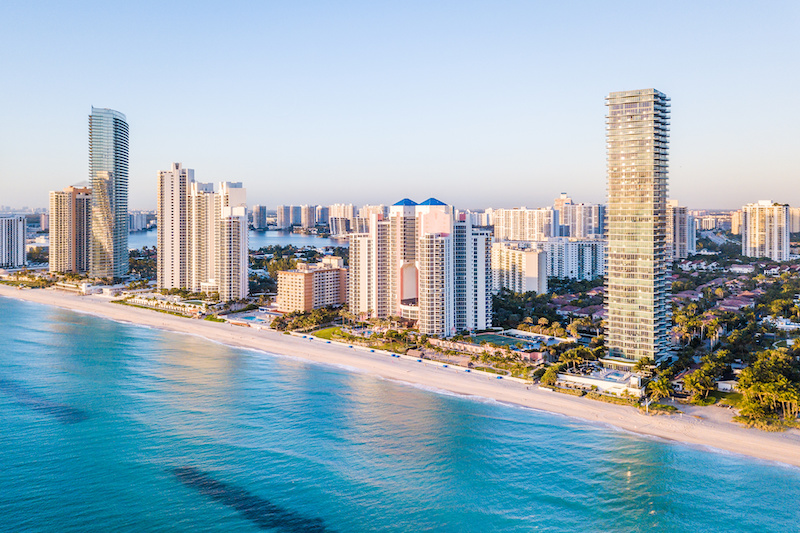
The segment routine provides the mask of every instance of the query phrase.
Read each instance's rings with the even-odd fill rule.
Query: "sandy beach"
[[[772,433],[744,427],[731,421],[733,411],[717,407],[684,407],[685,414],[649,416],[632,407],[610,404],[562,394],[511,380],[467,372],[452,366],[445,368],[439,363],[392,357],[386,354],[359,347],[352,348],[336,343],[327,343],[322,340],[208,321],[184,318],[154,311],[115,304],[100,296],[80,296],[48,289],[22,290],[0,284],[0,296],[55,306],[95,315],[113,320],[199,336],[225,344],[322,363],[348,367],[383,378],[461,395],[479,397],[568,416],[637,433],[699,446],[703,446],[800,467],[800,430]]]

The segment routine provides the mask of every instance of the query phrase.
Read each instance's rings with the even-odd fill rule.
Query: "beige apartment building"
[[[50,228],[49,270],[53,272],[72,273],[81,273],[89,271],[89,256],[91,204],[91,188],[66,187],[63,191],[51,191],[49,200]]]
[[[311,264],[305,263],[299,263],[296,269],[278,272],[278,283],[277,304],[279,309],[286,312],[298,311],[302,312],[309,311],[331,305],[341,305],[347,302],[347,270],[344,266],[343,258],[332,256],[325,256],[320,263]]]

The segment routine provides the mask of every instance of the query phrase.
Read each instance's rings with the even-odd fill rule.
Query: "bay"
[[[271,231],[259,232],[250,230],[248,234],[248,242],[250,250],[256,250],[264,246],[277,245],[283,246],[292,245],[299,247],[310,246],[319,248],[329,246],[348,247],[350,242],[346,239],[325,238],[312,235],[299,234],[285,231]],[[155,247],[157,243],[157,230],[128,233],[128,249],[140,249],[145,246]]]

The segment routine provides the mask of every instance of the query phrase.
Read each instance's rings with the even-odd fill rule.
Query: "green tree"
[[[713,375],[702,369],[698,369],[684,377],[684,389],[693,394],[693,397],[701,396],[702,398],[706,398],[709,392],[715,389],[715,381]]]
[[[654,362],[651,358],[647,357],[643,357],[636,362],[633,368],[634,371],[639,373],[647,377],[651,376],[654,366]]]
[[[655,380],[648,383],[647,387],[647,391],[650,399],[655,402],[662,398],[669,398],[673,393],[673,385],[667,377],[662,375]]]

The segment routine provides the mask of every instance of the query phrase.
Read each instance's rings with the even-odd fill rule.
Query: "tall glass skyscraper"
[[[89,272],[92,277],[107,278],[120,278],[129,272],[128,237],[128,148],[129,131],[125,115],[117,111],[93,107],[89,120],[89,140],[90,182],[92,187],[91,206],[91,231]]]
[[[667,204],[668,134],[670,99],[664,94],[653,89],[612,92],[606,99],[608,197],[606,230],[608,238],[605,293],[606,317],[605,341],[611,360],[633,361],[646,357],[656,360],[669,353],[670,308],[668,303]]]

